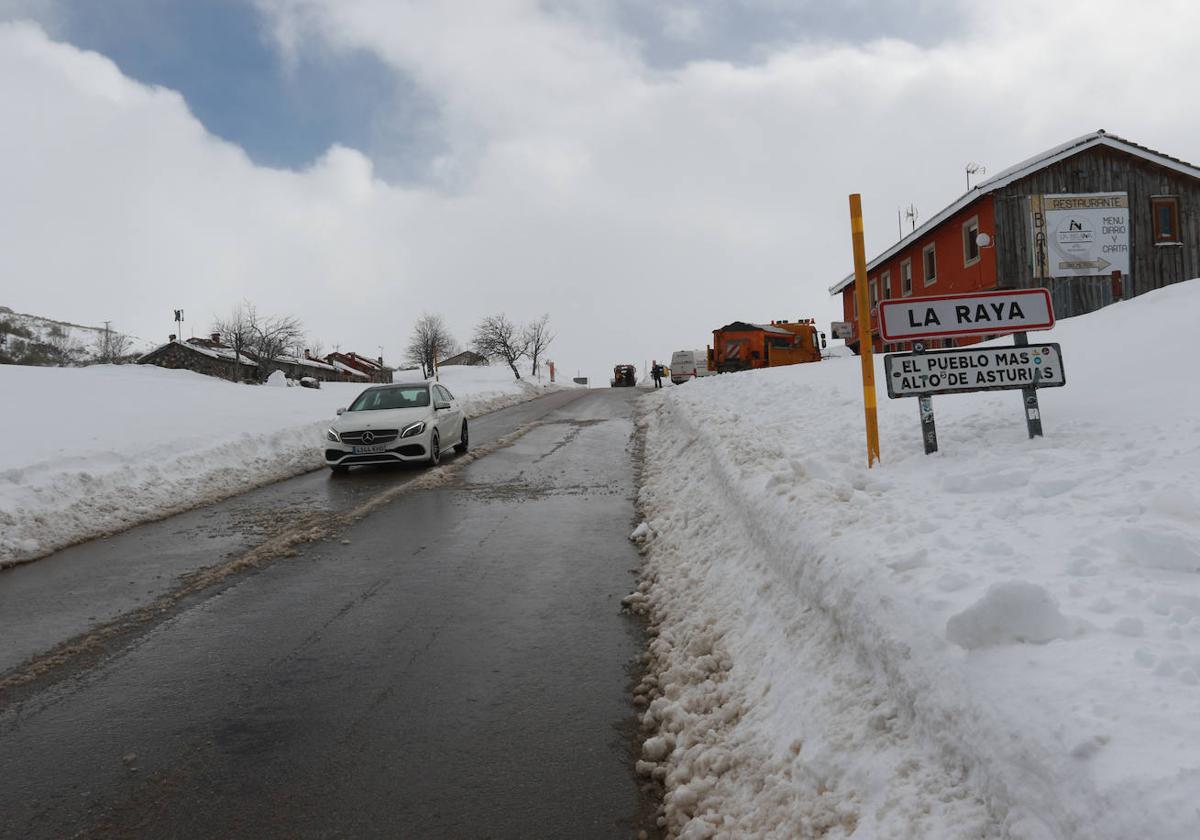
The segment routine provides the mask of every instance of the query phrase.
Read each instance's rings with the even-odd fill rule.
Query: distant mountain
[[[18,313],[7,307],[0,305],[0,362],[41,365],[89,364],[104,356],[106,329],[102,326],[88,326],[25,313]],[[109,331],[108,348],[115,348],[123,359],[142,354],[157,346],[154,342],[114,330]]]

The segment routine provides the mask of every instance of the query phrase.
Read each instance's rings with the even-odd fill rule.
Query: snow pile
[[[880,400],[882,466],[867,471],[857,358],[704,379],[645,399],[646,462],[639,501],[646,524],[637,537],[647,558],[644,580],[626,603],[651,621],[650,676],[636,689],[648,741],[638,771],[664,787],[664,823],[679,837],[1052,838],[1192,840],[1200,831],[1200,540],[1200,390],[1175,384],[1195,382],[1190,323],[1200,307],[1200,281],[1193,280],[1066,322],[1036,338],[1061,342],[1068,385],[1040,393],[1046,438],[1028,441],[1018,392],[935,398],[941,453],[923,455],[916,400]]]
[[[946,623],[946,636],[948,640],[968,650],[993,645],[1024,643],[1045,643],[1067,637],[1071,631],[1071,622],[1061,614],[1053,597],[1043,587],[1024,581],[1009,581],[990,585],[983,598],[963,611],[949,618]]]
[[[0,365],[0,392],[5,395],[5,428],[8,445],[0,456],[0,564],[38,556],[79,540],[121,529],[322,466],[321,437],[338,408],[347,406],[365,386],[357,383],[323,383],[320,389],[242,385],[190,372],[135,365],[53,368]],[[445,368],[441,377],[470,417],[540,395],[550,386],[516,382],[507,368]]]

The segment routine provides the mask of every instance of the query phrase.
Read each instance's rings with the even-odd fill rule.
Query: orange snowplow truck
[[[735,322],[713,331],[713,345],[708,349],[709,369],[721,373],[821,361],[821,351],[826,345],[825,334],[818,332],[813,319],[794,321],[773,321],[765,325]]]

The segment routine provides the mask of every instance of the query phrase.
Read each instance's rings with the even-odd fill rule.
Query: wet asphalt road
[[[627,690],[643,641],[639,625],[620,611],[620,598],[632,588],[637,556],[626,539],[633,521],[631,391],[559,394],[472,421],[472,444],[485,446],[518,427],[538,423],[515,442],[451,471],[449,482],[405,492],[336,533],[200,593],[141,632],[121,637],[95,665],[67,667],[0,703],[0,833],[5,837],[632,837],[647,810],[631,771],[633,711]],[[314,473],[0,574],[0,614],[5,615],[4,674],[61,641],[179,584],[179,575],[317,517],[351,509],[379,492],[425,475],[414,470],[368,469],[339,478]]]
[[[150,603],[178,586],[179,577],[215,564],[223,558],[245,552],[281,530],[297,527],[297,523],[350,510],[377,494],[422,476],[421,468],[356,470],[348,480],[333,480],[324,469],[277,483],[161,521],[141,525],[110,537],[63,549],[46,558],[0,573],[0,615],[3,619],[3,642],[0,646],[0,675],[60,642]],[[546,418],[551,413],[589,395],[585,391],[564,391],[470,420],[473,446],[485,447],[526,424]]]

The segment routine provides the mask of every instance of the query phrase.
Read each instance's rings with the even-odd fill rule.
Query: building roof
[[[274,361],[294,365],[309,367],[326,370],[336,370],[332,365],[316,359],[285,355],[275,356]]]
[[[344,352],[336,351],[327,355],[323,361],[336,365],[340,364],[357,371],[370,375],[379,374],[392,369],[380,364],[377,360],[366,357],[350,351]]]
[[[1186,162],[1099,129],[1052,148],[1019,163],[978,184],[920,226],[870,261],[867,266],[868,273],[902,250],[912,245],[946,220],[979,199],[1037,171],[1091,148],[1108,147],[1135,156],[1200,181],[1200,168]],[[854,283],[854,273],[852,272],[828,290],[834,296]]]
[[[368,374],[359,369],[346,364],[337,359],[330,357],[329,360],[333,367],[339,371],[355,376],[365,378],[369,378]]]
[[[375,371],[380,371],[384,368],[381,362],[375,359],[361,355],[352,351],[345,354],[353,361]]]
[[[483,355],[470,350],[466,350],[446,358],[438,362],[438,366],[449,365],[483,365],[488,363],[488,359]]]
[[[165,343],[144,354],[137,359],[138,363],[170,345],[174,344],[208,357],[233,361],[239,357],[232,348],[215,344],[207,339],[190,339],[186,341],[177,339]],[[245,365],[252,366],[257,366],[257,361],[244,354],[240,354],[240,362]]]

